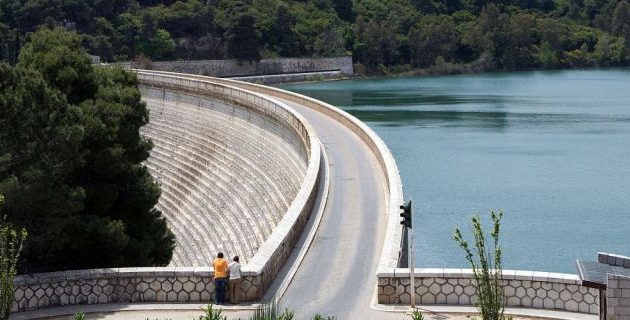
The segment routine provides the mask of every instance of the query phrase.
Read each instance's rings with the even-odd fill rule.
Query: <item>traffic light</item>
[[[412,228],[412,204],[411,200],[409,200],[399,207],[403,210],[400,214],[400,215],[403,219],[400,223],[406,227],[408,228]]]

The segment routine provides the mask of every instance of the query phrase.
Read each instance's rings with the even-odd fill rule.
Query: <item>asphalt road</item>
[[[297,320],[310,319],[316,314],[335,316],[338,320],[367,319],[401,319],[400,314],[376,311],[370,308],[376,289],[376,272],[379,261],[387,223],[387,193],[384,175],[375,156],[358,136],[333,118],[309,108],[280,98],[274,97],[290,106],[306,118],[317,132],[329,160],[330,182],[327,204],[317,232],[298,270],[280,301],[281,306],[296,311]],[[276,286],[281,282],[296,255],[293,255],[275,281]]]
[[[358,136],[337,121],[325,115],[294,103],[284,101],[307,119],[316,130],[328,156],[330,165],[330,186],[328,202],[318,231],[294,278],[280,302],[282,306],[298,311],[298,319],[308,318],[317,313],[324,315],[333,315],[340,319],[374,319],[374,311],[369,308],[376,286],[376,271],[380,257],[386,222],[386,193],[384,177],[375,157]]]

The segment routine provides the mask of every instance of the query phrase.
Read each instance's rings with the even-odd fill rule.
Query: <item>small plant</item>
[[[317,315],[316,313],[312,320],[336,320],[336,317],[332,316],[324,316],[318,313]]]
[[[250,320],[293,320],[295,316],[294,312],[286,309],[280,314],[277,304],[274,302],[266,304],[260,306],[255,310],[253,315],[250,318]]]
[[[422,313],[419,309],[414,309],[410,316],[412,320],[423,320],[425,319],[424,315],[423,311]]]
[[[14,229],[12,225],[4,217],[0,219],[0,320],[8,320],[14,298],[14,278],[17,273],[17,265],[21,251],[23,247],[23,243],[27,236],[26,230],[22,229],[18,231]],[[0,209],[5,199],[0,193]]]
[[[481,220],[479,216],[473,216],[471,220],[474,239],[474,249],[471,249],[468,243],[463,237],[460,228],[455,228],[454,239],[464,251],[466,259],[471,265],[474,277],[473,285],[475,289],[478,298],[475,304],[481,315],[482,319],[487,320],[504,320],[504,295],[502,283],[502,250],[499,244],[500,224],[503,212],[497,213],[491,210],[491,218],[493,222],[493,229],[491,235],[493,242],[493,247],[491,252],[487,247],[486,240],[481,224]]]
[[[86,320],[86,318],[85,313],[81,312],[78,312],[73,315],[73,320]]]
[[[285,309],[282,314],[279,315],[278,320],[293,320],[295,316],[295,314],[294,312],[287,309]]]
[[[210,304],[206,307],[204,308],[200,308],[206,313],[203,315],[199,316],[198,320],[227,320],[227,317],[224,315],[222,315],[222,310],[220,309],[213,309],[213,306],[214,305]]]

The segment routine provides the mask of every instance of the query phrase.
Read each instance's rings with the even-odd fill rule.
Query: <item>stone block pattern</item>
[[[289,58],[265,59],[252,63],[243,63],[236,60],[198,60],[176,61],[161,61],[152,63],[150,69],[161,71],[167,71],[180,73],[222,77],[252,76],[265,75],[284,74],[339,70],[345,75],[353,75],[352,57],[338,57],[336,58]],[[121,64],[126,67],[136,67],[131,63]]]
[[[607,302],[607,318],[610,320],[630,320],[630,277],[626,277],[612,274],[608,274],[607,279],[607,286],[606,290]]]
[[[285,83],[311,81],[319,79],[340,79],[344,77],[342,71],[319,71],[321,72],[297,73],[285,74],[263,75],[256,76],[236,77],[230,78],[235,80],[248,82],[267,85]]]
[[[506,305],[512,307],[523,307],[567,311],[594,314],[599,313],[599,294],[598,290],[579,285],[559,282],[520,280],[503,280],[506,301]],[[415,279],[415,292],[417,304],[473,305],[476,299],[475,290],[473,284],[474,279],[470,277],[425,277]],[[378,288],[378,297],[379,303],[390,304],[399,303],[406,304],[410,303],[410,278],[379,277]]]
[[[598,262],[601,263],[619,267],[630,268],[630,257],[620,255],[605,253],[600,253],[602,252],[598,253]]]
[[[38,274],[34,276],[17,276],[15,283],[15,301],[11,311],[22,311],[67,305],[117,303],[148,302],[213,302],[215,288],[211,279],[212,273],[206,269],[199,268],[182,271],[172,268],[167,271],[148,271],[155,268],[123,268],[121,269],[106,269],[84,270]],[[243,278],[239,294],[243,301],[257,301],[262,295],[260,277],[248,275]],[[136,271],[139,269],[148,269],[145,271]]]

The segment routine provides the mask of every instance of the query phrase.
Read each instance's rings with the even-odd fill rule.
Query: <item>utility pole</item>
[[[412,225],[413,210],[412,201],[411,199],[399,207],[404,211],[400,215],[403,219],[401,223],[407,230],[408,242],[407,240],[408,248],[408,264],[410,280],[410,305],[413,310],[415,307],[415,276],[414,267],[415,257],[413,249],[414,237],[414,233]]]

